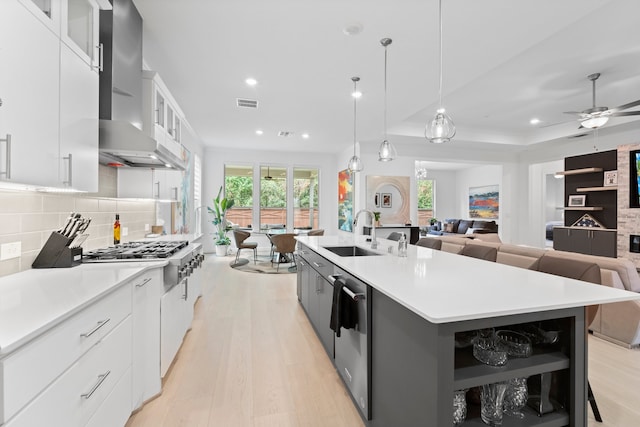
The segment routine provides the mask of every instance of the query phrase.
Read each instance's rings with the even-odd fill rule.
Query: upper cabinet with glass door
[[[181,142],[182,126],[185,121],[184,116],[177,103],[160,77],[155,71],[143,70],[143,129],[147,135],[153,138],[178,156],[182,156],[182,147]]]
[[[61,0],[61,6],[60,10],[61,16],[61,40],[97,72],[101,70],[102,64],[102,47],[99,41],[99,9],[111,9],[111,6],[107,0]],[[42,2],[47,0],[36,0]]]
[[[60,30],[61,8],[62,0],[19,0],[32,14],[46,25],[56,36],[60,36]]]

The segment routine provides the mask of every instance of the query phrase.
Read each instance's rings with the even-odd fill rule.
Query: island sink
[[[361,248],[357,246],[331,246],[323,248],[333,253],[342,257],[359,256],[376,256],[381,254],[365,249]]]

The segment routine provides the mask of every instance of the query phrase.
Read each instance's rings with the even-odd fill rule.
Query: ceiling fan
[[[600,73],[595,73],[586,77],[592,81],[593,105],[591,108],[579,112],[575,111],[563,112],[566,114],[570,114],[579,116],[578,121],[581,123],[579,128],[584,128],[593,129],[598,128],[606,124],[610,117],[631,116],[640,115],[640,111],[623,111],[640,105],[640,99],[614,108],[602,107],[596,106],[596,80],[600,77]]]

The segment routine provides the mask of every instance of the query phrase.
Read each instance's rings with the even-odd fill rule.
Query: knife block
[[[32,264],[32,268],[66,268],[76,266],[82,263],[82,247],[70,248],[69,244],[74,240],[54,231],[40,251]]]

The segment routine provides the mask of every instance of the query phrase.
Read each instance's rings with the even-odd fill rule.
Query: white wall
[[[337,234],[337,184],[336,157],[330,154],[308,153],[288,153],[272,151],[261,151],[235,150],[215,148],[207,148],[204,153],[203,164],[203,222],[203,244],[205,252],[214,252],[213,237],[215,230],[211,223],[212,217],[206,212],[206,206],[212,206],[213,201],[224,182],[224,164],[245,165],[250,165],[254,167],[254,178],[258,176],[260,166],[265,165],[284,167],[289,168],[289,179],[292,167],[312,167],[320,169],[319,180],[320,185],[319,202],[320,209],[319,216],[319,227],[325,229],[325,234]],[[252,241],[258,241],[253,236]]]

